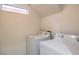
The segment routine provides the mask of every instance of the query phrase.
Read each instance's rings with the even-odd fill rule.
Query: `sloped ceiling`
[[[32,9],[34,9],[41,17],[45,17],[50,15],[53,14],[54,14],[58,12],[62,11],[63,7],[62,9],[63,5],[53,4],[33,4],[31,5],[30,5]]]

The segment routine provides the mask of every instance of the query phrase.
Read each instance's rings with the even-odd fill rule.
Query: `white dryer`
[[[27,50],[27,55],[40,55],[40,42],[42,42],[50,39],[50,36],[48,32],[46,33],[41,33],[43,34],[29,36],[27,40],[27,44],[25,45],[27,45],[26,52]]]

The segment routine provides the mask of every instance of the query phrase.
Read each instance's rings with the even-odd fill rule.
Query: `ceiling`
[[[34,9],[41,17],[45,17],[50,15],[53,14],[57,13],[58,12],[62,11],[63,7],[63,5],[53,4],[34,4],[30,5],[32,9]]]
[[[42,17],[45,17],[50,15],[53,14],[60,12],[64,9],[62,8],[66,5],[60,4],[28,4],[29,8],[30,7],[36,12],[37,12],[38,15]],[[22,5],[18,4],[20,5],[16,4],[15,3],[15,7],[16,5],[21,6],[23,7],[24,5],[24,9],[27,5],[27,4],[20,4]]]

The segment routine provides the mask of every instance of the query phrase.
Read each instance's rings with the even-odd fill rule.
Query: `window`
[[[12,6],[6,5],[2,5],[1,11],[2,10],[7,11],[20,13],[23,14],[28,14],[29,12],[29,10],[27,9],[19,8]]]

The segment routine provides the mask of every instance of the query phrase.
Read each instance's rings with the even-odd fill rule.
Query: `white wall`
[[[0,24],[0,55],[1,53],[1,42],[2,34],[1,25],[1,21]],[[1,19],[1,4],[0,6],[0,21]]]
[[[0,20],[0,29],[3,29],[1,30],[0,31],[2,32],[1,36],[2,34],[0,41],[1,42],[0,45],[1,43],[0,48],[1,53],[0,54],[26,54],[26,36],[33,34],[35,34],[39,33],[40,29],[40,18],[30,7],[29,9],[29,15],[25,15],[17,13],[9,12],[5,11],[1,11],[0,16],[1,17]],[[27,8],[29,8],[23,5],[20,5]]]
[[[50,15],[50,16],[42,18],[42,28],[40,29],[47,30],[51,30],[57,32],[65,33],[72,34],[79,34],[79,5],[74,5],[76,4],[72,5],[66,5],[64,8],[64,10],[58,13]]]

